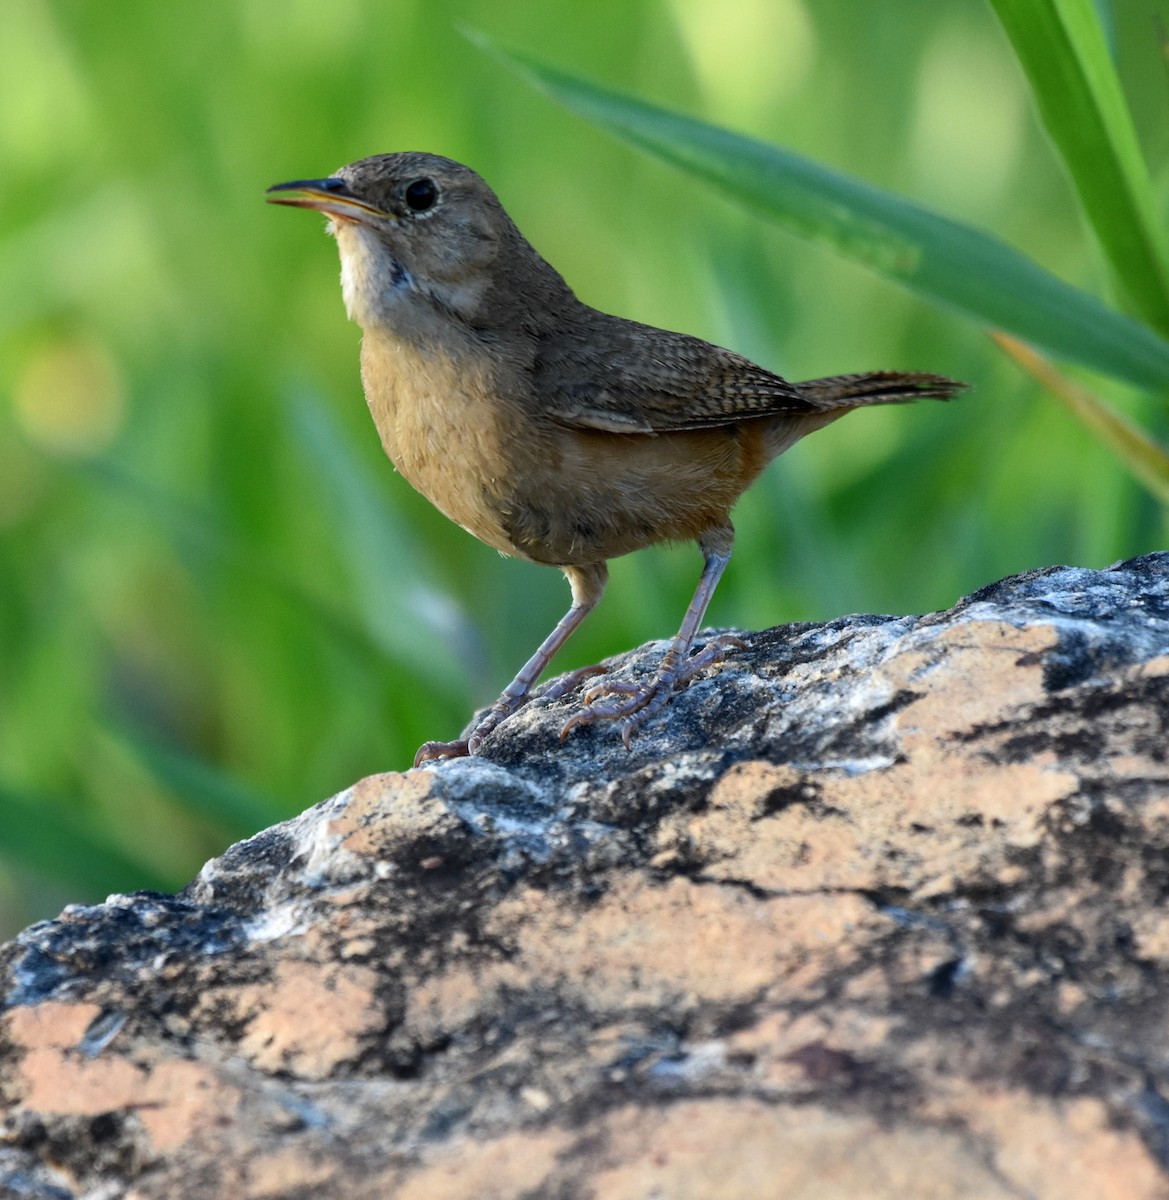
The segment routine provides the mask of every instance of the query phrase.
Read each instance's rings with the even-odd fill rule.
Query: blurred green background
[[[232,839],[305,807],[370,772],[406,768],[421,740],[455,736],[475,705],[492,699],[568,605],[559,573],[502,559],[438,516],[386,464],[359,391],[357,329],[343,315],[335,250],[318,217],[265,206],[264,187],[390,149],[430,149],[468,162],[488,179],[531,242],[596,306],[724,343],[795,379],[879,367],[933,370],[974,382],[960,403],[862,413],[801,444],[767,474],[737,510],[737,552],[710,610],[710,623],[754,628],[857,611],[925,612],[1008,573],[1064,561],[1094,567],[1166,545],[1166,516],[1083,428],[1025,378],[975,326],[761,222],[561,110],[459,34],[461,23],[622,89],[796,150],[998,234],[1067,280],[1107,296],[1106,273],[1064,175],[1033,114],[1022,75],[989,7],[980,0],[859,4],[854,0],[558,0],[538,6],[514,0],[210,0],[202,5],[5,0],[0,66],[0,934],[116,888],[178,887]],[[657,548],[614,563],[609,595],[555,665],[565,669],[674,632],[700,570],[695,548]],[[1112,10],[1115,54],[1162,203],[1169,183],[1169,87],[1157,34],[1160,0],[1127,0]],[[1165,416],[1154,400],[1092,378],[1092,387],[1165,439]]]

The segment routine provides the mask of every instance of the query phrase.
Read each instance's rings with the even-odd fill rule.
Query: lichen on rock
[[[228,849],[179,896],[124,895],[32,927],[0,951],[1,1194],[48,1198],[475,1197],[1117,1197],[1169,1197],[1169,920],[1169,553],[1095,571],[1056,567],[1006,580],[927,617],[862,617],[764,631],[707,671],[625,750],[611,727],[586,727],[561,744],[556,735],[575,696],[532,703],[488,740],[483,756],[368,778],[292,820]],[[658,647],[614,659],[615,672],[645,671]]]

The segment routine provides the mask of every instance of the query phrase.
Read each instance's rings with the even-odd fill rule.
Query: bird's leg
[[[435,759],[476,754],[485,738],[502,722],[520,708],[528,698],[531,689],[551,660],[602,597],[608,575],[606,564],[600,563],[582,567],[565,567],[564,571],[572,591],[572,606],[520,671],[488,712],[464,738],[451,742],[426,742],[416,752],[414,766]],[[556,696],[562,695],[584,675],[596,673],[596,668],[588,668],[571,674],[569,686],[555,692]]]
[[[626,684],[613,681],[602,681],[592,687],[584,696],[587,707],[572,716],[561,729],[562,741],[573,728],[600,720],[623,719],[622,740],[628,750],[634,732],[667,704],[675,688],[688,682],[697,672],[721,656],[732,646],[743,644],[740,639],[730,636],[713,639],[699,654],[691,656],[691,649],[714,591],[729,560],[734,530],[728,525],[705,533],[699,543],[704,555],[705,563],[701,578],[680,627],[651,679],[641,684]],[[606,694],[623,697],[599,704],[592,703]]]

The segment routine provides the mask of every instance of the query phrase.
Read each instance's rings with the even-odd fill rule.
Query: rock
[[[3,1195],[43,1198],[472,1198],[1053,1197],[1169,1197],[1169,553],[1098,571],[1056,568],[1009,579],[925,618],[859,617],[761,632],[694,683],[624,751],[613,727],[582,728],[561,745],[556,732],[575,699],[534,703],[489,742],[485,756],[370,778],[288,822],[229,849],[178,896],[120,895],[30,928],[0,953],[0,1087],[6,1106],[0,1177]],[[618,675],[649,669],[660,645],[614,660]]]

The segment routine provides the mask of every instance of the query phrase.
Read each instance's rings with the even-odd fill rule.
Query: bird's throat
[[[411,275],[374,231],[355,222],[344,222],[334,226],[341,262],[341,281],[344,303],[350,319],[366,330],[382,327],[395,327],[401,323],[400,308],[410,304],[414,281]]]

